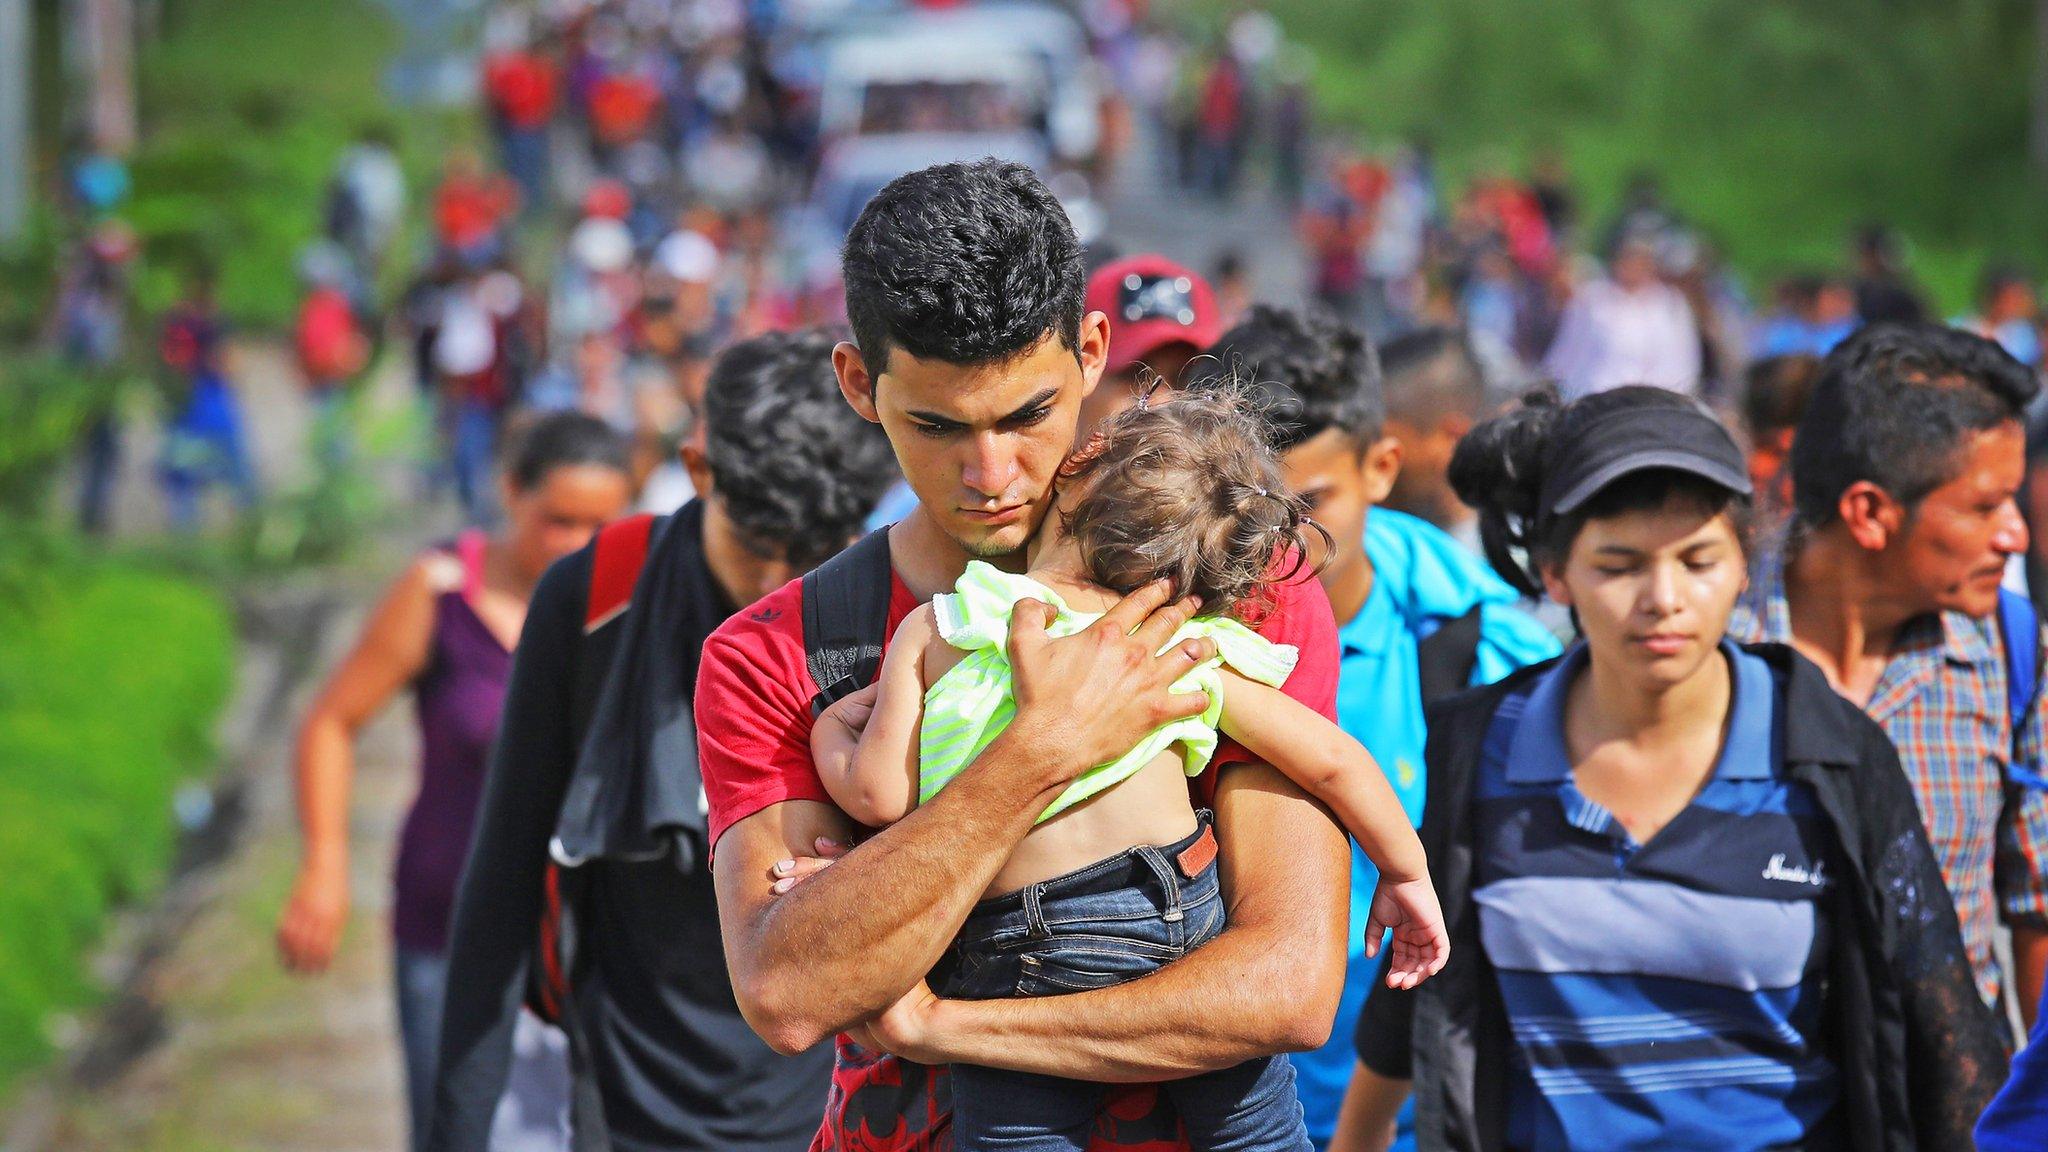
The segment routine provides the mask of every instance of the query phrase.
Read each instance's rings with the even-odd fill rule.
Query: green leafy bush
[[[218,267],[220,305],[235,319],[261,327],[282,328],[298,299],[296,260],[303,246],[318,235],[326,185],[336,162],[363,127],[390,119],[380,85],[382,70],[395,42],[395,31],[381,7],[366,0],[324,0],[309,5],[270,0],[165,0],[162,36],[139,52],[139,103],[145,126],[143,144],[131,161],[135,196],[124,212],[143,237],[147,259],[137,288],[141,305],[153,315],[175,299],[182,272],[196,259]]]
[[[0,359],[0,517],[39,519],[51,481],[75,449],[82,431],[113,403],[121,381],[117,375],[94,373],[67,366],[54,358],[45,357],[9,362]]]
[[[82,961],[111,905],[148,893],[160,882],[176,839],[170,801],[181,780],[203,772],[209,758],[212,727],[229,687],[235,641],[230,611],[217,595],[196,584],[154,571],[89,559],[47,539],[27,569],[17,540],[12,551],[13,584],[0,611],[0,876],[0,941],[0,1085],[47,1054],[50,1013],[84,1004],[96,991]]]

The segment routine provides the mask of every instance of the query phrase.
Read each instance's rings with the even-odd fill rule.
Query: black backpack
[[[887,528],[872,532],[803,577],[801,592],[807,667],[818,690],[811,701],[813,718],[838,700],[870,684],[878,673],[887,636],[889,607],[893,583]]]
[[[878,529],[802,577],[802,607],[807,666],[818,689],[812,700],[813,718],[832,703],[870,683],[878,673],[887,632],[892,578],[887,531]],[[630,607],[632,592],[646,557],[656,516],[639,515],[607,525],[596,537],[591,584],[586,604],[585,636],[610,623]],[[548,865],[535,980],[527,1006],[548,1023],[562,1024],[573,965],[574,931],[563,911],[576,895],[564,869],[552,862]],[[595,701],[609,662],[582,658],[577,662],[578,700]]]
[[[1437,629],[1418,642],[1417,655],[1422,703],[1426,705],[1467,690],[1477,665],[1483,605],[1476,605],[1462,616],[1444,620]]]
[[[811,703],[814,716],[835,701],[863,687],[877,676],[887,629],[892,577],[885,529],[868,535],[802,578],[802,603],[807,665],[819,689]],[[525,1002],[530,1011],[564,1031],[572,1051],[572,1113],[576,1127],[572,1144],[577,1152],[602,1152],[611,1146],[602,1119],[602,1103],[592,1075],[587,1042],[575,1012],[570,986],[577,944],[577,906],[585,886],[577,869],[565,869],[551,861],[546,871],[543,911],[536,940],[536,961]],[[645,562],[656,517],[641,514],[606,526],[595,539],[592,580],[585,607],[585,638],[609,624],[630,607],[632,593]],[[578,701],[595,701],[610,662],[580,658],[576,665]]]

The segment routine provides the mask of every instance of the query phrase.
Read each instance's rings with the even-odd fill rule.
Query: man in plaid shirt
[[[1998,618],[2000,589],[2008,558],[2027,549],[2028,533],[2015,501],[2024,473],[2023,411],[2038,389],[2033,375],[1991,341],[1935,325],[1879,325],[1857,333],[1828,356],[1791,454],[1794,515],[1782,553],[1765,556],[1730,629],[1739,639],[1788,643],[1820,666],[1843,695],[1864,707],[1896,743],[1953,898],[1980,991],[1990,1003],[2003,988],[1992,947],[1994,924],[2002,919],[2013,932],[2015,995],[2031,1022],[2048,964],[2048,792],[2017,783],[2008,768],[2039,765],[2043,748],[2043,709],[2039,696],[2017,717],[2008,699],[2008,663]]]

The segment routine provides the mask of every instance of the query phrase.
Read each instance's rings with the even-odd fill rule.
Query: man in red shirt
[[[1016,720],[938,796],[821,869],[802,858],[834,855],[864,833],[831,803],[811,763],[810,701],[817,689],[806,668],[800,586],[794,582],[729,620],[704,646],[695,710],[722,928],[736,995],[746,1019],[778,1050],[799,1051],[838,1033],[838,1069],[815,1150],[949,1152],[951,1103],[943,1064],[959,1062],[1134,1086],[1115,1094],[1097,1123],[1093,1150],[1185,1148],[1177,1123],[1147,1084],[1320,1045],[1331,1027],[1346,956],[1347,845],[1336,822],[1278,773],[1227,745],[1198,786],[1214,807],[1231,924],[1217,940],[1158,972],[1124,985],[1049,999],[940,1001],[922,983],[1035,816],[1074,775],[1123,753],[1166,719],[1200,711],[1202,697],[1172,695],[1169,685],[1209,651],[1204,643],[1158,651],[1191,610],[1158,587],[1139,591],[1082,634],[1050,641],[1023,610],[1013,626]],[[1104,373],[1110,319],[1084,309],[1080,248],[1057,201],[1027,168],[992,160],[927,169],[892,182],[865,209],[844,250],[848,311],[856,340],[835,348],[835,368],[850,405],[884,428],[921,505],[889,530],[892,628],[918,603],[951,587],[971,557],[1015,567],[1051,504],[1056,471],[1074,447],[1083,402]],[[1303,653],[1286,691],[1328,715],[1333,713],[1338,651],[1330,606],[1315,580],[1285,582],[1260,630]]]
[[[513,187],[502,177],[487,173],[479,156],[472,150],[460,149],[450,154],[445,166],[445,174],[435,196],[434,215],[437,239],[444,250],[477,266],[489,262],[499,252],[500,228],[517,205],[518,197]]]
[[[546,176],[548,169],[547,131],[557,107],[560,86],[555,64],[549,57],[529,46],[487,56],[483,66],[484,85],[502,166],[520,186],[523,207],[533,211],[546,203]]]

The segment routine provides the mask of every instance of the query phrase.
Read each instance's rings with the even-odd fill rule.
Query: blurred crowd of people
[[[1747,374],[1760,362],[1787,355],[1823,356],[1860,324],[1930,318],[1930,304],[1912,276],[1904,241],[1884,224],[1865,225],[1847,239],[1841,268],[1791,272],[1771,280],[1758,304],[1722,260],[1709,237],[1670,205],[1653,175],[1636,176],[1604,227],[1585,220],[1567,165],[1555,152],[1539,156],[1525,175],[1481,174],[1449,197],[1423,142],[1372,153],[1342,152],[1329,159],[1298,220],[1311,263],[1313,298],[1383,339],[1425,325],[1461,327],[1504,396],[1551,379],[1570,397],[1645,380],[1693,395],[1732,413],[1740,403]],[[2023,269],[1996,262],[1984,269],[1972,310],[1949,321],[1997,341],[2024,364],[2039,366],[2043,324],[2034,281]]]
[[[447,478],[473,520],[489,517],[489,473],[501,426],[510,411],[577,409],[600,417],[634,439],[636,475],[650,504],[672,508],[689,494],[674,453],[702,387],[712,350],[732,340],[828,318],[835,310],[830,283],[780,240],[778,215],[799,192],[815,156],[802,89],[785,78],[800,62],[774,52],[774,5],[635,3],[506,8],[489,25],[480,73],[497,166],[468,151],[452,154],[431,200],[435,254],[398,303],[400,321],[412,344],[415,376],[437,400]]]
[[[558,0],[492,12],[478,72],[490,150],[454,149],[416,205],[391,137],[367,131],[337,164],[291,330],[291,349],[314,416],[308,458],[333,471],[353,460],[351,400],[386,336],[399,342],[436,436],[424,494],[458,502],[467,530],[427,551],[391,589],[305,722],[297,764],[307,852],[278,931],[290,967],[325,968],[348,920],[347,806],[353,736],[403,687],[418,695],[422,783],[398,855],[394,974],[416,1148],[556,1148],[609,1123],[621,1146],[804,1146],[823,1118],[828,1147],[911,1148],[949,1118],[940,1079],[873,1046],[878,1011],[835,1054],[776,1030],[757,967],[810,962],[718,946],[736,928],[704,860],[721,833],[786,800],[818,804],[807,741],[737,732],[734,714],[695,716],[700,658],[730,620],[785,657],[801,610],[789,585],[871,525],[908,547],[876,599],[902,620],[915,564],[965,566],[970,521],[994,540],[1106,420],[1244,372],[1277,475],[1323,535],[1313,598],[1329,602],[1324,712],[1383,767],[1408,820],[1441,846],[1443,755],[1423,706],[1510,678],[1513,704],[1463,726],[1514,735],[1466,751],[1456,805],[1524,800],[1579,857],[1499,842],[1452,916],[1460,949],[1498,951],[1499,988],[1447,969],[1486,1027],[1444,1025],[1443,987],[1389,999],[1356,931],[1332,980],[1336,1033],[1284,1035],[1306,1140],[1349,1151],[1479,1126],[1519,1147],[1565,1148],[1631,1114],[1709,1134],[1730,1121],[1657,1052],[1621,1051],[1590,1003],[1610,994],[1693,1044],[1744,1046],[1732,1076],[1751,1146],[1835,1147],[1846,1133],[1930,1149],[1971,1125],[2003,1072],[1999,1010],[2033,1018],[2048,960],[2048,787],[2038,777],[2045,707],[2011,654],[2041,649],[2023,589],[2048,598],[2048,484],[2038,483],[2041,316],[2029,276],[1990,268],[1973,311],[1936,327],[1895,235],[1874,226],[1854,236],[1849,269],[1786,276],[1754,310],[1707,242],[1644,177],[1595,230],[1559,157],[1446,192],[1424,143],[1316,164],[1306,73],[1268,15],[1247,10],[1196,49],[1131,0],[1083,5],[1093,49],[1137,114],[1157,118],[1173,183],[1188,196],[1239,197],[1261,148],[1309,258],[1312,304],[1295,310],[1256,300],[1241,256],[1205,275],[1157,252],[1106,256],[1028,170],[993,163],[920,170],[870,229],[897,247],[846,253],[789,223],[821,161],[814,54],[771,0]],[[1665,729],[1662,696],[1627,737],[1679,734],[1701,762],[1701,811],[1782,821],[1726,827],[1812,856],[1726,864],[1707,835],[1645,882],[1676,908],[1703,890],[1805,927],[1767,940],[1707,916],[1665,939],[1551,948],[1473,929],[1475,904],[1533,934],[1566,918],[1538,882],[1607,880],[1656,839],[1574,790],[1565,714],[1633,724],[1570,686],[1579,669],[1648,667],[1681,648],[1723,696]],[[251,507],[260,495],[211,274],[195,268],[153,351],[170,398],[160,475],[175,525],[197,526],[210,488]],[[118,359],[133,238],[109,221],[78,249],[63,276],[52,340],[81,366]],[[1857,796],[1797,781],[1767,702],[1795,690],[1826,729],[1791,760],[1852,768],[1885,785]],[[825,871],[846,843],[756,828],[776,898]],[[1141,1089],[1109,1106],[1089,1148],[1179,1147]],[[970,464],[940,458],[968,420],[944,406],[975,388],[1016,390]],[[561,912],[564,882],[581,901],[582,963],[551,973],[533,925]],[[118,431],[89,430],[81,519],[104,526]],[[926,509],[903,476],[917,457],[976,504],[1043,482],[1005,507]],[[939,408],[881,415],[875,387],[893,347]],[[1069,380],[1085,348],[1102,378],[1093,391],[1009,378],[1035,356]],[[914,85],[869,110],[887,133],[930,123]],[[1339,900],[1364,924],[1379,874],[1355,852]],[[737,749],[756,736],[780,777],[719,793],[719,772],[768,772]],[[1550,708],[1536,768],[1503,764],[1538,708]],[[742,688],[815,717],[810,696],[766,674]],[[1017,123],[995,98],[953,113],[977,133]],[[1518,1043],[1512,1101],[1473,1086]],[[1213,1007],[1272,1015],[1277,978]],[[1706,1027],[1664,978],[1716,988]],[[397,269],[409,216],[426,218],[427,257]],[[1609,541],[1608,568],[1565,564],[1583,537]],[[876,266],[900,255],[945,277],[920,285]],[[1459,1048],[1459,1068],[1409,1062],[1415,1046]],[[1916,448],[1916,413],[1935,413],[1946,441]],[[789,998],[842,996],[841,981],[801,979]],[[1295,840],[1236,834],[1219,851],[1239,854]],[[1621,633],[1694,612],[1697,632]],[[1644,920],[1601,893],[1602,929]],[[1260,955],[1292,955],[1293,908]],[[1583,1029],[1551,1052],[1529,1028]],[[1903,1102],[1945,1089],[1960,1112]],[[847,292],[868,294],[846,343]],[[918,324],[953,342],[907,348]],[[1759,763],[1723,766],[1721,738]],[[638,525],[621,569],[617,524]]]

